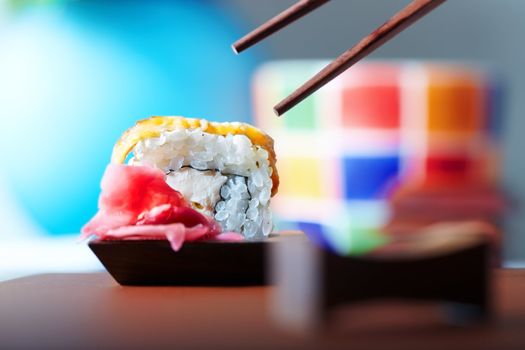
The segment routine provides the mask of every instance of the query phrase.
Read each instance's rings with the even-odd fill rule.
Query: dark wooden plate
[[[483,226],[466,226],[460,223],[420,233],[394,237],[385,245],[375,250],[359,256],[342,256],[321,248],[299,238],[285,240],[273,249],[271,274],[279,292],[275,294],[273,312],[278,320],[278,324],[297,331],[310,331],[328,325],[331,312],[340,307],[381,300],[391,300],[437,302],[444,306],[446,320],[454,324],[464,325],[488,319],[491,313],[490,273],[489,262],[491,248],[488,233],[483,231]]]
[[[91,240],[88,245],[114,279],[121,285],[206,285],[210,286],[231,285],[265,285],[266,275],[265,256],[270,246],[279,239],[277,235],[266,240],[256,241],[230,242],[208,241],[185,243],[178,252],[173,251],[167,240]]]

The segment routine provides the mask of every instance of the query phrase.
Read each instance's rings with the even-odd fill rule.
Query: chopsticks
[[[447,0],[414,0],[397,13],[381,26],[364,38],[357,44],[345,52],[324,68],[313,77],[274,107],[275,113],[279,116],[286,112],[360,60],[365,57],[399,33],[446,1]],[[310,11],[320,6],[319,2],[325,3],[327,1],[314,1],[303,0],[261,26],[237,42],[245,45],[242,49],[246,48],[261,40]],[[293,11],[300,11],[295,7],[304,8],[296,5],[305,5],[312,2],[318,5],[306,12],[302,12],[299,16],[294,16]]]
[[[330,0],[301,0],[284,11],[266,22],[262,25],[234,43],[232,48],[236,54],[241,52],[262,40],[286,26],[328,2]]]

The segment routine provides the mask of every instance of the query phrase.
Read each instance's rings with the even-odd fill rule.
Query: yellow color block
[[[283,195],[303,197],[311,197],[318,198],[322,196],[322,189],[321,160],[314,158],[286,158],[280,157],[279,161],[280,185],[279,190]]]

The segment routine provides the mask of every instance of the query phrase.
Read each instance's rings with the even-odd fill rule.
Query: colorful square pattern
[[[299,222],[299,227],[319,236],[325,227],[334,223],[329,213],[337,208],[339,217],[355,217],[355,209],[349,213],[349,204],[356,203],[384,201],[394,185],[414,184],[462,187],[474,183],[495,184],[498,180],[498,138],[501,127],[502,83],[492,84],[493,79],[485,72],[461,65],[411,62],[364,62],[353,67],[278,119],[273,113],[273,106],[323,67],[326,61],[283,61],[265,64],[258,70],[254,80],[255,123],[276,138],[278,161],[277,165],[281,178],[279,193],[274,200],[277,215],[285,220]],[[369,222],[360,231],[373,228],[374,224]],[[301,140],[299,145],[295,142],[284,142],[295,138]],[[304,209],[293,211],[291,204]]]

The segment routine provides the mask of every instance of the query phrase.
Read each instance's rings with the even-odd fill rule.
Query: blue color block
[[[400,168],[400,159],[398,155],[387,155],[389,156],[367,157],[347,157],[343,158],[343,180],[344,194],[345,198],[350,200],[363,199],[372,199],[384,197],[389,186],[398,176]]]
[[[323,227],[321,224],[312,222],[297,222],[297,228],[305,233],[309,240],[316,245],[326,249],[331,249],[331,244],[327,240],[324,233]]]

